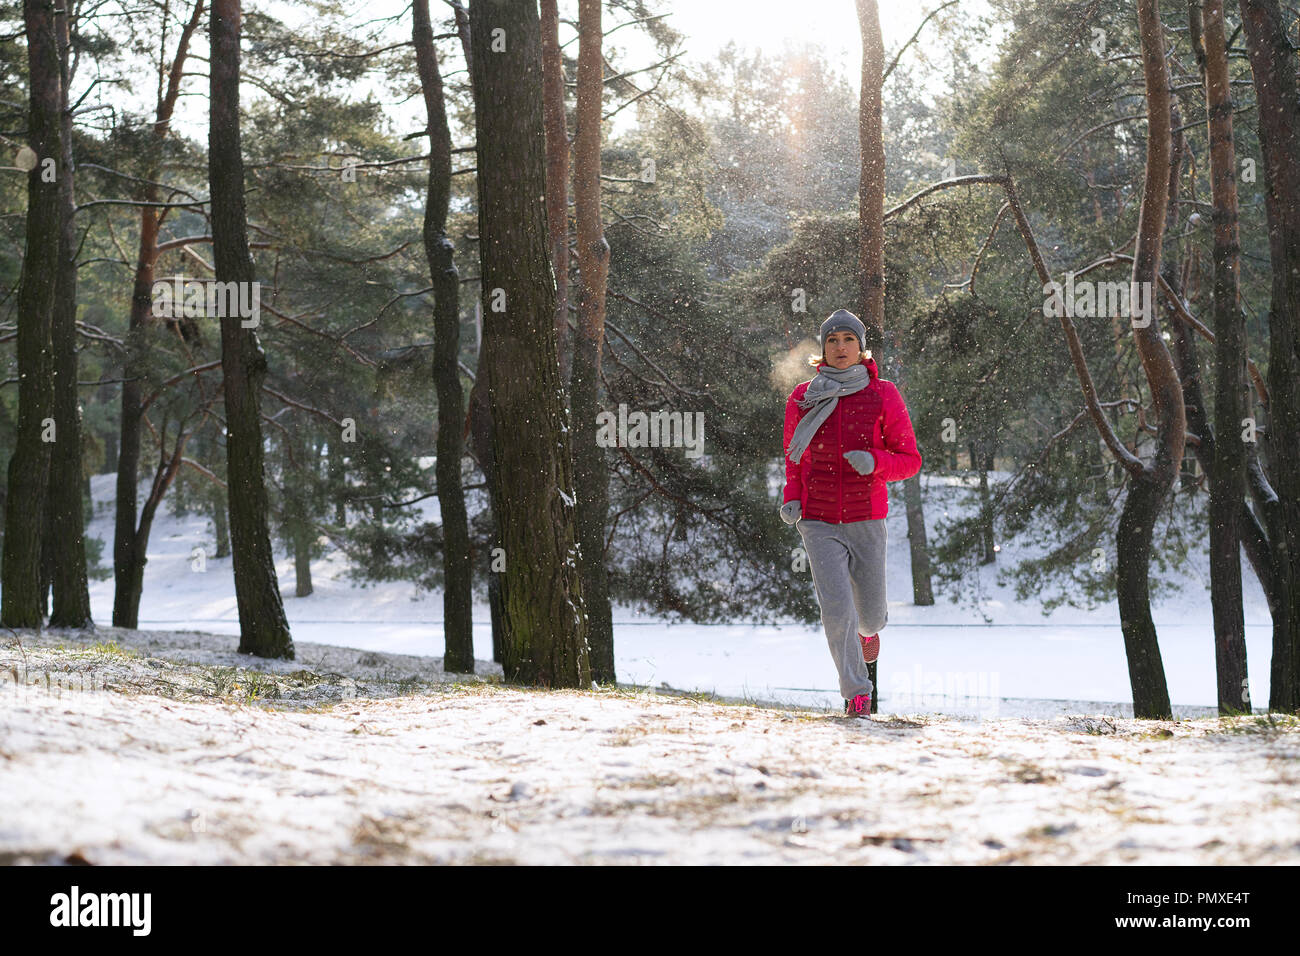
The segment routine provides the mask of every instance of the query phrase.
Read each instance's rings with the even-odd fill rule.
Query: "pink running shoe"
[[[845,700],[845,715],[852,717],[860,717],[869,718],[871,705],[871,694],[856,695],[852,701]]]
[[[863,658],[865,663],[870,663],[874,662],[878,659],[880,648],[880,640],[878,634],[868,636],[859,634],[863,649]]]

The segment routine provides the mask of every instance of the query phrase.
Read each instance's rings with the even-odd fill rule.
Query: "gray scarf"
[[[870,374],[866,365],[859,363],[840,371],[827,364],[823,365],[810,383],[804,397],[799,403],[800,407],[811,410],[802,417],[793,434],[788,453],[789,460],[797,464],[812,438],[834,409],[840,397],[855,393],[870,385]]]

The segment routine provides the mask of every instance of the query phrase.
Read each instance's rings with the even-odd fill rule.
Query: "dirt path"
[[[229,638],[100,630],[99,634],[25,634],[0,656],[0,861],[56,862],[75,852],[94,863],[605,862],[730,863],[1049,863],[1238,864],[1300,862],[1300,721],[1253,717],[1152,722],[1094,717],[968,722],[944,717],[849,720],[832,715],[727,704],[627,690],[543,692],[502,687],[498,678],[453,684],[431,660],[301,645],[299,662],[266,662],[251,672]]]

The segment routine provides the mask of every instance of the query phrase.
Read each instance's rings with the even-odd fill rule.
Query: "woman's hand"
[[[781,506],[780,513],[782,520],[789,525],[794,525],[801,516],[801,503],[798,499],[794,499]]]
[[[868,475],[875,470],[875,459],[871,452],[864,450],[852,450],[843,454],[853,468],[861,475]]]

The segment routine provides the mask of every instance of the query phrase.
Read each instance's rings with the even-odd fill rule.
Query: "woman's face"
[[[858,339],[852,332],[844,331],[836,331],[828,335],[824,350],[824,357],[828,364],[838,370],[843,370],[859,362],[861,349],[861,345]]]

